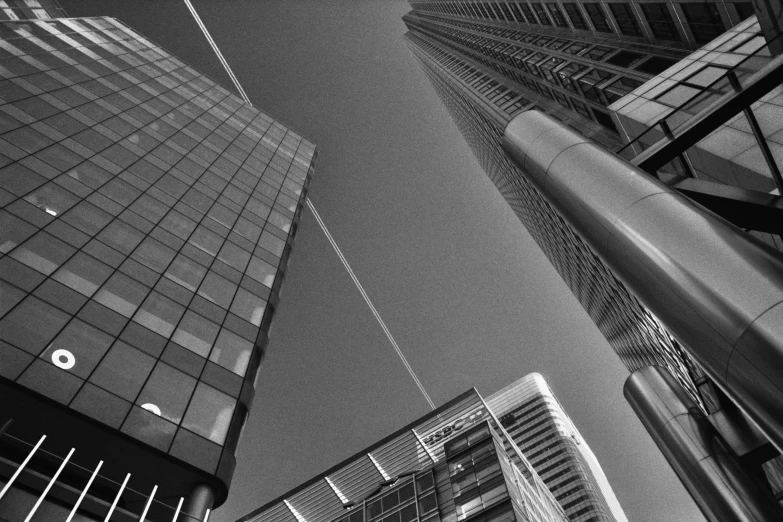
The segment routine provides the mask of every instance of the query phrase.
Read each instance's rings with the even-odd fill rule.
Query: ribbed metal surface
[[[343,468],[336,471],[328,476],[334,485],[349,501],[360,498],[384,479],[368,456],[364,456],[348,464]]]

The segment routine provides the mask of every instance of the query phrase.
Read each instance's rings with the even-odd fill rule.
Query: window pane
[[[158,293],[153,291],[149,295],[132,320],[139,323],[167,338],[172,334],[176,326],[184,311],[184,307]]]
[[[246,274],[270,288],[273,285],[276,272],[276,268],[268,263],[253,255],[252,257]]]
[[[266,301],[242,288],[239,288],[230,309],[231,312],[253,324],[260,327],[263,314],[265,309]]]
[[[149,289],[121,273],[115,273],[98,292],[93,298],[98,302],[127,317],[131,317],[149,291]]]
[[[109,351],[88,380],[98,386],[130,401],[134,401],[155,363],[155,359],[123,342],[118,341]]]
[[[163,273],[176,254],[174,250],[165,246],[160,242],[148,236],[139,246],[134,253],[132,257],[159,273]]]
[[[235,268],[241,272],[244,272],[250,258],[251,254],[242,249],[235,244],[229,241],[226,241],[218,256],[220,260]]]
[[[210,360],[239,375],[244,377],[253,349],[253,344],[228,330],[223,329],[220,334],[210,356]]]
[[[75,252],[75,249],[63,242],[44,232],[40,232],[32,238],[26,241],[12,252],[10,256],[38,271],[48,275],[55,271],[59,266]]]
[[[108,245],[125,254],[129,255],[142,240],[144,236],[141,232],[120,220],[115,220],[98,235],[99,239]]]
[[[196,380],[182,372],[160,362],[156,366],[135,403],[155,414],[175,423],[179,423],[195,386]]]
[[[42,358],[59,368],[86,379],[111,345],[113,338],[97,329],[75,318],[68,325],[54,340],[41,355]]]
[[[189,242],[197,247],[213,256],[216,256],[223,242],[222,238],[213,232],[203,227],[198,227],[190,238]]]
[[[57,216],[70,208],[79,202],[79,198],[54,183],[48,183],[25,197],[25,200],[53,216]]]
[[[90,235],[96,235],[105,225],[111,221],[112,217],[110,214],[99,209],[87,201],[83,201],[75,206],[64,215],[64,220],[68,223],[80,230]]]
[[[15,247],[36,232],[36,228],[24,221],[9,213],[4,211],[0,211],[0,253],[8,253]]]
[[[113,271],[110,267],[81,252],[77,252],[71,259],[52,276],[52,278],[73,289],[89,297],[106,281]]]
[[[234,400],[229,396],[203,383],[199,383],[194,394],[182,424],[182,426],[219,444],[223,443],[227,434],[234,408]]]
[[[231,302],[237,286],[226,279],[213,272],[209,272],[204,280],[198,292],[198,294],[220,306],[225,309],[229,308]]]
[[[26,293],[4,281],[0,280],[0,317],[2,316],[7,312],[15,305],[25,297]]]
[[[185,256],[179,255],[170,265],[166,273],[166,277],[176,282],[186,288],[195,292],[207,271],[207,269]]]
[[[172,338],[173,341],[201,356],[207,358],[217,335],[219,329],[218,325],[190,311],[188,311],[183,318]]]
[[[4,340],[33,354],[39,354],[66,323],[70,317],[66,314],[34,297],[29,296],[11,312],[0,321],[0,339]]]

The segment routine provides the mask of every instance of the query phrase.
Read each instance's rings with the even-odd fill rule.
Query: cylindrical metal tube
[[[530,110],[516,117],[506,128],[502,146],[508,156],[635,295],[655,315],[734,402],[741,407],[778,449],[783,451],[783,256],[610,152],[541,113]]]
[[[186,498],[177,522],[204,522],[208,512],[212,509],[215,498],[215,491],[213,487],[206,484],[199,484],[194,486],[190,493]]]
[[[714,522],[746,522],[777,521],[782,518],[770,495],[763,492],[744,470],[737,458],[703,413],[668,371],[660,367],[648,366],[635,371],[627,380],[624,387],[624,395],[669,463],[707,519]]]

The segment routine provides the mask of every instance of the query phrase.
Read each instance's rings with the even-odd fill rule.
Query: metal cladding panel
[[[754,480],[749,477],[738,459],[702,411],[698,409],[674,378],[665,369],[658,367],[645,367],[633,373],[627,380],[624,387],[624,395],[665,457],[708,520],[716,522],[763,521],[780,520],[780,514],[770,494],[760,490]]]
[[[432,461],[428,456],[426,452],[412,432],[408,432],[389,443],[370,453],[384,473],[390,477],[395,477],[402,473],[418,469],[423,466],[431,465]]]
[[[365,456],[350,463],[328,476],[336,489],[349,500],[354,500],[361,497],[371,489],[377,487],[377,484],[385,479],[372,462],[369,457]]]
[[[269,509],[249,520],[249,522],[298,522],[296,517],[291,512],[285,504],[281,502],[269,508]]]
[[[320,480],[311,486],[287,499],[287,501],[291,508],[297,514],[306,522],[327,522],[343,514],[344,510],[342,502],[334,491],[325,480]]]
[[[514,161],[537,165],[546,172],[545,178],[535,182],[562,214],[603,257],[610,267],[652,312],[656,314],[687,348],[690,354],[731,399],[747,413],[777,448],[783,448],[783,378],[778,370],[783,363],[783,326],[775,315],[783,306],[783,256],[640,170],[607,151],[585,142],[570,146],[558,153],[547,154],[535,144],[553,131],[566,132],[559,123],[538,112],[531,111],[514,119],[505,130],[504,147]]]

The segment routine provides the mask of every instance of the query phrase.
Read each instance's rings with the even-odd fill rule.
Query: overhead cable
[[[340,259],[342,263],[390,342],[408,372],[431,408],[435,410],[435,405],[418,378],[386,325],[336,243],[309,198],[305,201],[315,217],[317,222]],[[189,0],[183,0],[206,38],[245,102],[252,105],[245,92],[214,41]]]
[[[224,57],[197,13],[190,0],[184,0],[184,1],[201,30],[229,76],[241,96],[246,103],[252,106],[252,104]]]
[[[397,353],[403,364],[418,387],[432,409],[435,409],[435,405],[429,396],[424,387],[417,377],[415,373],[375,307],[333,238],[309,198],[307,198],[306,202],[316,219],[319,225],[335,251],[370,309]]]

